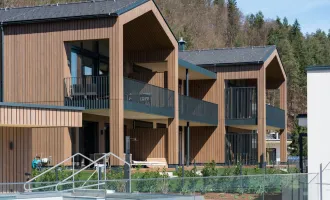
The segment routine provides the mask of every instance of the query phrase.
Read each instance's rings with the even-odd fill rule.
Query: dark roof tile
[[[42,6],[28,7],[12,8],[0,9],[0,19],[2,23],[7,23],[27,21],[41,20],[45,20],[63,18],[68,18],[86,16],[111,15],[120,14],[145,2],[149,0],[96,0],[94,1],[88,1],[76,3],[58,4],[46,5]]]
[[[246,63],[244,64],[253,63],[261,63],[265,61],[271,54],[276,48],[276,46],[261,46],[259,47],[251,47],[229,48],[218,49],[196,50],[179,52],[179,58],[180,58],[196,65],[210,65],[217,64],[222,65],[231,64]]]

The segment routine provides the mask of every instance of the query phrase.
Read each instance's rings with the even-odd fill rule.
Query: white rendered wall
[[[318,173],[320,168],[320,164],[322,163],[324,168],[330,161],[330,70],[324,70],[320,71],[307,71],[307,81],[308,111],[307,109],[308,117],[307,125],[308,129],[308,173]],[[323,182],[328,184],[328,186],[323,186],[323,199],[330,200],[330,186],[329,188],[330,180],[330,166],[328,166],[328,170],[325,171],[323,178]],[[317,188],[319,187],[310,186],[309,195],[309,199],[319,199]]]

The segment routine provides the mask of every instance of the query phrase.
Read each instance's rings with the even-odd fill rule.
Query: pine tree
[[[297,121],[294,122],[294,127],[292,133],[291,131],[291,136],[292,142],[289,146],[290,155],[295,156],[299,156],[300,154],[299,137],[299,135],[303,133],[307,133],[307,132],[306,128],[299,126]],[[303,138],[303,156],[307,156],[307,143],[306,138]]]
[[[220,6],[224,6],[225,4],[225,0],[215,0],[212,2],[216,5]]]
[[[227,44],[225,44],[229,47],[231,47],[235,45],[236,40],[239,29],[240,24],[239,23],[239,13],[236,0],[228,0],[227,7],[228,12],[227,35]]]

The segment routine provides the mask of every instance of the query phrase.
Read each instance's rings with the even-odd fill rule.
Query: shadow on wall
[[[215,134],[216,127],[191,127],[190,134],[190,155],[191,163],[207,163],[212,161],[219,162],[217,159],[218,158],[220,153],[219,150],[225,147],[220,147],[219,142],[213,137],[216,137],[216,132]]]
[[[132,159],[136,161],[143,161],[147,160],[148,156],[150,158],[167,158],[167,137],[168,129],[166,128],[160,128],[156,129],[148,128],[139,128],[135,129],[128,129],[126,134],[132,138],[136,138],[136,141],[132,140],[131,143],[131,147]]]

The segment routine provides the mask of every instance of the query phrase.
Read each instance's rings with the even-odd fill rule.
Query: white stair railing
[[[30,192],[34,190],[46,189],[47,188],[56,187],[57,184],[56,184],[45,186],[33,188],[30,188],[31,183],[38,178],[42,176],[50,171],[55,169],[60,166],[64,163],[72,159],[73,165],[73,174],[74,172],[75,160],[74,158],[78,156],[81,156],[86,159],[90,161],[91,162],[93,162],[93,160],[80,153],[77,153],[71,156],[54,166],[45,171],[38,175],[32,178],[26,182],[25,181],[24,188],[25,192]],[[73,177],[73,181],[74,183],[74,179]],[[73,186],[74,188],[74,184],[73,182]],[[28,188],[26,187],[29,186]]]
[[[123,162],[124,164],[128,165],[129,169],[129,183],[130,187],[129,188],[129,192],[131,192],[131,164],[127,162],[123,159],[116,155],[111,152],[105,154],[101,157],[94,161],[93,161],[89,164],[83,168],[61,181],[56,184],[55,190],[58,191],[58,186],[64,185],[72,183],[73,182],[65,182],[75,176],[86,169],[93,165],[97,164],[100,160],[108,158],[110,158],[110,156],[112,156]],[[105,182],[101,183],[100,182],[99,175],[98,177],[98,182],[97,184],[85,186],[74,188],[74,180],[73,183],[73,188],[64,191],[72,191],[75,189],[79,189],[89,187],[98,186],[98,190],[100,185],[104,185],[105,183]],[[104,178],[106,182],[106,180],[106,169],[104,169]]]

